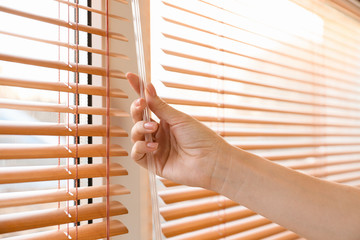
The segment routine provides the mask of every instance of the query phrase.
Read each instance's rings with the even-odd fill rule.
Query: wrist
[[[210,190],[214,191],[220,194],[230,197],[229,194],[233,194],[235,189],[238,190],[243,181],[242,176],[244,175],[242,170],[243,168],[241,165],[241,160],[244,154],[244,151],[225,142],[224,141],[223,147],[216,161],[214,169],[211,180]]]

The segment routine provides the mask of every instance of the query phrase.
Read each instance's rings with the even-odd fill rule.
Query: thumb
[[[146,100],[148,105],[150,109],[159,119],[164,120],[168,123],[168,124],[173,125],[183,120],[186,116],[187,115],[175,109],[169,105],[158,96],[154,87],[151,83],[148,83],[146,89]]]

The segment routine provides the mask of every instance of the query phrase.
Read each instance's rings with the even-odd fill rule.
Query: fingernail
[[[158,147],[158,143],[154,142],[149,142],[145,145],[150,149],[156,149]]]
[[[155,129],[156,125],[154,122],[148,122],[144,123],[144,128],[150,130],[151,130]]]
[[[140,98],[135,101],[135,106],[138,107],[140,106],[141,100]]]
[[[149,94],[153,97],[155,97],[157,95],[156,92],[156,91],[153,85],[151,84],[153,83],[149,83],[148,82],[147,87],[146,89]]]

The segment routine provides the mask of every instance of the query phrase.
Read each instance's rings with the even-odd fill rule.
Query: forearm
[[[219,175],[213,177],[219,180],[214,186],[214,190],[247,207],[277,223],[309,239],[360,239],[360,190],[350,187],[321,180],[289,169],[242,150],[235,148],[230,148],[229,155],[225,162],[224,166],[217,166],[217,172]],[[221,174],[226,177],[222,179]]]

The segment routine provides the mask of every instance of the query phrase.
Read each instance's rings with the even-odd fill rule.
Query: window
[[[108,208],[112,239],[151,239],[150,210],[146,171],[139,168],[126,154],[132,149],[128,135],[133,124],[128,116],[129,105],[137,97],[124,79],[124,71],[137,72],[131,10],[127,0],[2,0],[0,7],[0,47],[0,239],[15,239],[20,236],[29,239],[106,239],[107,212]],[[360,33],[358,11],[343,12],[341,1],[289,0],[226,0],[151,1],[151,79],[163,98],[175,107],[192,115],[237,146],[299,171],[333,181],[354,186],[360,186],[359,64],[359,45]],[[216,193],[199,188],[191,188],[160,178],[159,191],[164,239],[299,239],[297,235],[244,207]],[[141,1],[143,24],[148,24],[149,1]],[[110,130],[110,144],[107,150],[106,130]],[[110,188],[107,192],[107,169],[109,173]],[[147,56],[150,51],[149,42],[146,42]],[[105,102],[110,93],[110,105]]]
[[[115,239],[146,239],[149,234],[148,207],[146,195],[146,175],[126,156],[130,149],[130,142],[127,136],[132,124],[128,113],[130,103],[136,98],[124,77],[124,71],[136,71],[136,59],[133,35],[131,8],[127,1],[118,0],[104,1],[81,0],[77,1],[21,0],[17,1],[1,1],[0,8],[1,29],[0,64],[0,120],[0,238],[11,239],[25,238],[30,239],[92,239],[107,238],[107,216],[109,216],[110,234]],[[108,115],[106,100],[109,93],[110,99],[110,111]],[[110,144],[107,151],[107,128],[110,135]],[[107,189],[107,176],[109,176],[109,189]],[[107,164],[107,153],[111,155]]]
[[[240,0],[220,1],[212,0],[186,1],[166,0],[161,2],[153,1],[152,29],[152,79],[163,98],[177,108],[194,116],[236,146],[263,156],[277,163],[317,177],[355,186],[360,184],[360,131],[359,119],[360,115],[359,100],[360,85],[359,78],[359,40],[360,35],[359,20],[340,12],[330,2],[311,1],[266,0],[244,1]],[[161,212],[164,219],[163,232],[168,239],[298,239],[297,235],[244,207],[212,192],[199,188],[191,188],[163,180],[164,186],[159,195],[164,202]]]

